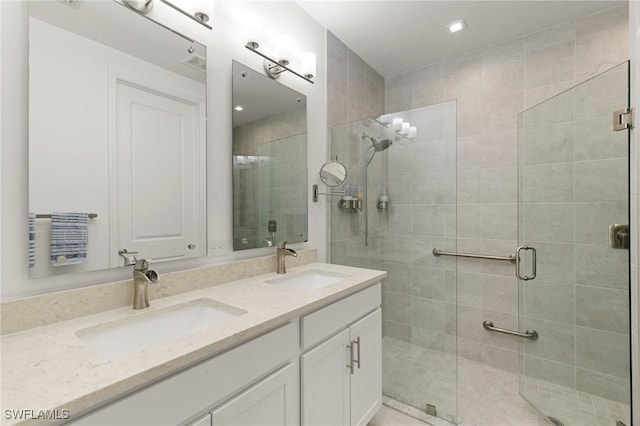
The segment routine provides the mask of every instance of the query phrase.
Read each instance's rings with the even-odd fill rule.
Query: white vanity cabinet
[[[114,425],[172,425],[209,426],[208,419],[213,416],[216,425],[235,425],[237,419],[250,419],[268,406],[277,419],[278,412],[284,418],[294,418],[294,422],[275,424],[292,425],[299,423],[299,369],[298,365],[299,347],[299,321],[294,321],[164,379],[92,412],[72,422],[73,425],[109,426]],[[211,415],[206,413],[218,406]],[[267,401],[260,401],[260,397],[265,397]]]
[[[72,425],[105,425],[264,426],[313,426],[366,425],[381,406],[382,389],[381,372],[381,285],[378,283],[269,332],[165,378],[72,421]]]
[[[380,285],[378,284],[302,318],[302,340],[304,349],[310,348],[301,357],[301,422],[302,426],[347,425],[366,425],[380,408],[382,393],[381,362],[381,328]]]

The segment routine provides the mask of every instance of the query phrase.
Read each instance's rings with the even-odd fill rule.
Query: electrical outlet
[[[214,252],[219,252],[224,250],[225,248],[225,241],[223,240],[216,240],[210,242],[209,245],[210,250]]]

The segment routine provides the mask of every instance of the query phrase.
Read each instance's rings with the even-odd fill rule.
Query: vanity
[[[381,405],[381,284],[386,272],[319,263],[314,249],[300,250],[300,259],[288,259],[289,273],[278,276],[271,247],[283,241],[309,242],[307,206],[307,96],[234,60],[226,69],[233,82],[232,178],[233,228],[228,235],[207,235],[207,225],[216,219],[206,208],[207,170],[216,167],[205,162],[219,144],[207,135],[207,102],[213,92],[206,81],[220,69],[208,70],[207,46],[127,8],[122,2],[84,2],[80,8],[69,2],[32,1],[19,14],[29,28],[29,125],[29,210],[29,250],[25,265],[31,286],[26,294],[18,285],[10,295],[41,294],[2,302],[2,351],[1,388],[2,424],[152,425],[320,425],[366,425]],[[117,272],[150,258],[161,272],[159,282],[149,288],[150,308],[134,310],[131,276]],[[78,257],[61,240],[59,213],[82,218],[71,223],[83,232],[72,243],[81,247]],[[214,264],[233,247],[233,251],[259,249],[252,259]],[[104,27],[104,31],[87,30],[87,21]],[[137,34],[127,37],[123,30],[135,27]],[[103,284],[102,276],[124,280]]]
[[[291,268],[286,275],[268,273],[152,300],[151,308],[136,312],[129,306],[17,332],[3,336],[2,400],[3,420],[7,424],[21,423],[17,418],[8,418],[6,410],[37,409],[58,415],[51,424],[98,425],[212,425],[257,424],[298,425],[366,425],[381,405],[381,281],[386,272],[312,262]],[[180,331],[180,322],[191,324],[188,331]],[[211,274],[207,271],[186,271],[181,274]]]

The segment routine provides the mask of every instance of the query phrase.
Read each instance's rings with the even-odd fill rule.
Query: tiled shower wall
[[[458,204],[457,251],[505,255],[513,252],[517,243],[517,113],[567,89],[594,75],[628,59],[628,6],[624,5],[590,16],[562,24],[454,59],[424,67],[385,79],[385,112],[401,111],[457,98],[458,164],[457,200]],[[457,289],[458,309],[458,355],[514,372],[518,370],[518,344],[511,339],[492,336],[482,330],[482,319],[490,319],[504,328],[517,328],[518,297],[513,265],[487,261],[460,259],[458,263]]]
[[[234,234],[233,239],[234,249],[239,250],[266,246],[266,240],[274,239],[268,229],[268,220],[276,220],[277,226],[274,244],[280,241],[300,241],[299,233],[307,230],[307,220],[306,209],[291,206],[305,205],[302,201],[307,199],[306,187],[301,179],[291,179],[291,176],[301,176],[306,174],[307,141],[306,134],[306,108],[301,108],[272,116],[239,126],[234,128],[232,149],[234,166],[233,170]]]
[[[384,78],[336,37],[331,32],[327,32],[327,81],[328,91],[327,102],[329,126],[336,126],[351,122],[381,115],[384,107]],[[336,263],[375,268],[381,268],[381,241],[379,237],[381,229],[373,215],[370,230],[372,236],[370,246],[364,246],[364,221],[362,213],[347,213],[337,208],[337,196],[329,200],[330,210],[328,229],[332,234],[327,240],[331,242],[329,255],[332,263]],[[330,156],[338,155],[338,159],[346,164],[348,169],[347,183],[362,185],[363,168],[362,147],[364,143],[361,138],[348,135],[354,130],[347,126],[341,126],[342,130],[334,131]],[[382,179],[383,156],[377,155],[370,167],[371,180]],[[380,185],[371,185],[372,191]],[[370,201],[374,203],[374,197],[369,197]]]

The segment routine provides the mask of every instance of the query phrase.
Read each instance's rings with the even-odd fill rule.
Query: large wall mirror
[[[138,252],[137,256],[158,262],[206,255],[206,57],[205,46],[182,36],[114,1],[87,1],[70,3],[58,1],[30,1],[29,6],[29,259],[30,277],[38,277],[119,267],[128,263],[121,251]]]
[[[233,241],[234,251],[275,245],[279,241],[302,242],[307,241],[307,138],[306,97],[294,90],[251,69],[244,65],[234,61],[232,66],[233,70]]]

